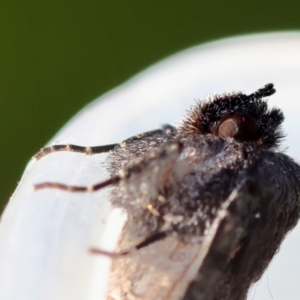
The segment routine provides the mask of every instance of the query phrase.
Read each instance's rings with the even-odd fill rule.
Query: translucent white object
[[[91,156],[77,153],[62,152],[49,155],[38,161],[32,160],[27,167],[17,189],[11,198],[1,219],[0,228],[0,299],[11,300],[52,300],[67,299],[78,300],[105,299],[105,291],[110,263],[109,258],[89,254],[88,249],[93,246],[109,250],[113,250],[126,216],[119,211],[112,210],[107,200],[108,189],[95,193],[72,193],[49,189],[34,191],[33,184],[47,181],[56,181],[69,184],[84,185],[101,181],[107,177],[103,163],[106,154]],[[177,124],[194,100],[216,93],[239,91],[250,93],[268,83],[274,83],[277,91],[270,99],[270,104],[282,108],[285,114],[284,130],[288,134],[283,148],[288,146],[287,153],[296,159],[300,158],[299,128],[300,102],[298,98],[300,82],[300,32],[253,35],[223,40],[191,48],[162,61],[139,74],[124,84],[101,97],[84,109],[61,130],[49,144],[58,144],[69,143],[87,146],[108,144],[118,142],[132,135],[156,128],[165,123]],[[300,292],[299,280],[300,272],[300,227],[298,226],[287,238],[262,280],[252,288],[249,299],[297,299]]]

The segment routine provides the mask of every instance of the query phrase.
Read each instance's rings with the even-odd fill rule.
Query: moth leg
[[[130,143],[134,141],[140,140],[146,137],[150,137],[156,134],[164,135],[162,134],[171,135],[176,133],[176,128],[170,125],[166,124],[160,129],[150,131],[140,134],[136,135],[125,140],[120,143],[104,145],[102,146],[97,146],[87,147],[70,144],[66,144],[56,145],[51,146],[42,148],[39,152],[34,155],[34,159],[38,160],[47,155],[54,152],[64,151],[73,152],[83,153],[89,155],[105,153],[113,149],[118,146],[121,147],[126,147]]]
[[[55,182],[45,182],[38,184],[34,184],[34,189],[37,190],[46,188],[50,188],[64,190],[71,192],[90,192],[99,190],[110,185],[117,184],[122,178],[122,177],[118,175],[109,179],[93,185],[83,186],[78,186],[66,185],[61,183]]]
[[[34,156],[35,159],[38,160],[47,155],[54,152],[64,151],[73,152],[83,153],[88,155],[104,153],[114,149],[115,147],[119,145],[120,144],[112,144],[100,146],[87,147],[70,144],[63,144],[59,145],[55,145],[43,148],[37,153]]]
[[[155,159],[167,159],[167,164],[171,166],[180,154],[182,150],[183,146],[180,142],[171,142],[149,152],[147,155],[138,158],[134,161],[128,166],[120,170],[119,170],[118,174],[106,180],[92,185],[84,186],[78,186],[68,185],[57,182],[45,182],[34,185],[35,190],[38,190],[46,188],[51,188],[69,191],[70,192],[91,192],[99,190],[110,185],[119,184],[122,180],[127,181],[134,180],[134,178],[141,177],[140,174],[148,167],[152,166]]]
[[[107,251],[97,248],[92,248],[88,251],[93,254],[102,255],[107,256],[111,258],[120,258],[120,257],[128,255],[135,252],[136,251],[147,246],[160,240],[164,238],[174,231],[174,227],[171,227],[167,229],[167,230],[155,233],[151,235],[136,245],[125,250],[119,251],[121,252],[113,252]]]

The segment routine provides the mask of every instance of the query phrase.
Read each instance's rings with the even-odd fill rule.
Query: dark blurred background
[[[0,130],[1,137],[0,158],[1,164],[0,191],[1,211],[15,188],[24,168],[30,157],[54,135],[72,116],[93,99],[116,86],[153,63],[173,53],[191,46],[219,38],[248,33],[281,30],[300,29],[300,1],[214,1],[210,0],[188,1],[64,1],[60,0],[44,1],[30,0],[32,1],[0,1],[0,99],[1,103],[0,116],[1,125]]]

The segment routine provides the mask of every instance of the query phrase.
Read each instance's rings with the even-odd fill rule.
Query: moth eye
[[[228,118],[228,119],[224,121],[219,125],[218,132],[218,136],[222,138],[233,137],[237,134],[239,130],[237,122],[232,118]]]
[[[244,141],[245,140],[258,140],[260,137],[259,131],[259,127],[255,123],[252,118],[243,115],[236,114],[224,117],[223,117],[213,131],[213,134],[222,138],[225,139],[229,137],[232,137],[238,140]]]

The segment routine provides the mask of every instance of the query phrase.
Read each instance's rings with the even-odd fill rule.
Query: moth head
[[[267,101],[262,98],[269,96],[275,93],[274,84],[267,84],[264,87],[249,95],[244,94],[240,92],[230,93],[226,93],[212,97],[205,101],[199,101],[191,107],[179,128],[178,133],[183,137],[194,135],[204,135],[211,134],[224,139],[233,138],[240,142],[251,141],[267,149],[276,147],[284,136],[282,132],[281,125],[284,119],[284,116],[281,110],[277,108],[268,109]]]

